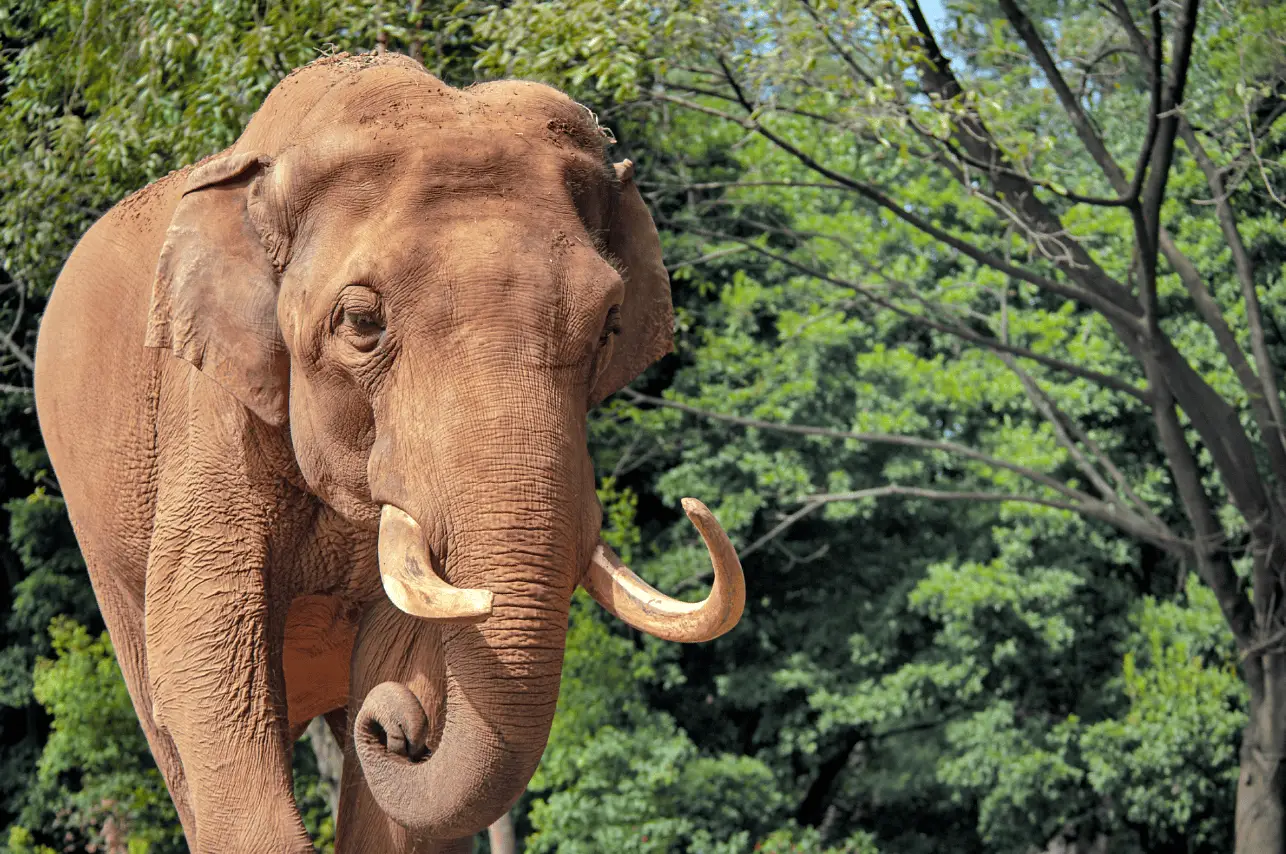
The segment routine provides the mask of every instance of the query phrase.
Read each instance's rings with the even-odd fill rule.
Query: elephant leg
[[[156,722],[173,739],[185,772],[197,835],[187,841],[193,854],[314,854],[294,799],[286,694],[282,655],[296,561],[308,536],[308,502],[276,469],[286,437],[267,431],[217,385],[193,370],[160,398],[158,418],[155,508],[147,559],[145,593],[147,671]]]
[[[196,826],[187,781],[177,748],[167,733],[158,727],[153,715],[153,699],[148,677],[142,603],[126,591],[112,570],[99,568],[99,562],[86,555],[86,560],[99,604],[128,692],[152,754],[175,806],[186,838],[196,839]]]
[[[429,722],[429,744],[439,730],[445,668],[438,625],[397,611],[387,600],[378,600],[366,611],[359,628],[352,659],[350,701],[346,717],[343,770],[337,832],[336,854],[442,854],[471,851],[472,840],[438,841],[419,839],[387,816],[372,796],[355,751],[351,727],[365,698],[372,688],[387,681],[405,684],[424,706]]]
[[[249,539],[244,532],[229,531],[213,537],[165,533],[154,542],[146,593],[146,641],[148,674],[154,700],[154,716],[173,740],[185,770],[197,835],[188,842],[194,854],[233,854],[271,851],[286,854],[309,854],[314,850],[293,800],[291,753],[280,657],[285,607],[274,607],[267,594],[264,568],[242,552]],[[191,550],[211,542],[218,543],[218,555]],[[229,557],[250,561],[229,567]]]

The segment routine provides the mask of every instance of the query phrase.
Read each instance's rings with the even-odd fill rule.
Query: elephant
[[[578,586],[631,627],[668,640],[701,643],[732,629],[744,610],[745,580],[731,541],[705,504],[686,498],[683,507],[706,544],[714,571],[710,596],[697,604],[666,597],[631,572],[604,543],[587,436],[588,413],[672,348],[672,302],[658,234],[626,161],[610,165],[607,135],[589,110],[554,88],[519,80],[451,88],[407,56],[385,53],[324,56],[281,79],[229,148],[160,179],[118,203],[86,232],[60,272],[43,318],[35,358],[35,402],[48,453],[136,711],[193,852],[312,852],[290,785],[292,745],[311,720],[323,715],[345,749],[336,846],[341,853],[470,851],[471,838],[507,811],[525,789],[545,749],[559,690],[571,597]]]

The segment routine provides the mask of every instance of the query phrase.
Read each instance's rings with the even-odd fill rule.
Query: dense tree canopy
[[[739,683],[753,653],[742,649],[723,667],[721,701],[766,711],[763,684],[784,692],[781,707],[804,725],[795,761],[814,765],[797,797],[797,818],[828,830],[874,825],[900,851],[884,789],[862,791],[884,766],[907,772],[923,756],[915,797],[941,785],[935,807],[959,804],[984,848],[1020,851],[1061,836],[1111,839],[1111,850],[1229,846],[1237,733],[1247,711],[1238,841],[1247,850],[1280,850],[1278,750],[1280,523],[1283,458],[1279,392],[1281,267],[1282,9],[1271,5],[955,4],[933,24],[916,3],[512,3],[479,26],[490,68],[558,81],[606,101],[647,140],[652,199],[667,223],[678,276],[697,285],[668,392],[622,395],[666,427],[657,436],[674,461],[656,481],[664,497],[703,488],[742,532],[749,575],[771,593],[752,618],[770,666],[757,683]],[[783,750],[789,716],[765,728],[760,753]],[[799,606],[809,596],[842,626]]]
[[[1270,714],[1286,686],[1281,644],[1286,563],[1276,543],[1286,470],[1281,394],[1286,201],[1286,7],[1274,3],[952,2],[939,14],[887,0],[652,0],[430,4],[73,2],[13,3],[1,12],[0,246],[4,283],[4,485],[10,524],[0,682],[0,813],[12,850],[91,843],[113,850],[177,850],[177,826],[137,730],[40,445],[26,389],[38,309],[76,237],[127,191],[229,143],[272,83],[325,50],[405,50],[454,83],[502,75],[540,78],[574,92],[616,133],[615,158],[631,156],[664,238],[678,313],[675,351],[590,419],[607,537],[629,563],[661,588],[700,596],[709,577],[704,549],[677,507],[685,494],[706,500],[739,544],[751,593],[742,625],[715,643],[684,649],[637,635],[576,600],[558,715],[542,766],[515,814],[525,851],[1031,852],[1069,846],[1087,852],[1280,851],[1286,721]],[[299,750],[296,788],[323,847],[330,827],[308,750]]]

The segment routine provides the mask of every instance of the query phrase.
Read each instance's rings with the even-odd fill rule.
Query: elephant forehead
[[[470,196],[506,198],[540,207],[563,207],[587,193],[601,194],[609,190],[614,177],[606,163],[576,148],[568,148],[512,128],[496,129],[463,126],[450,128],[412,127],[370,132],[341,127],[290,151],[274,171],[273,183],[292,211],[301,215],[316,202],[335,203],[335,193],[345,196],[355,213],[390,206],[414,206]]]
[[[447,86],[426,73],[414,73],[403,67],[377,67],[351,78],[347,85],[335,85],[297,124],[295,140],[327,135],[341,128],[345,134],[366,135],[384,145],[395,144],[394,138],[407,136],[468,135],[546,142],[556,147],[576,149],[601,159],[608,139],[591,112],[552,87],[524,81],[502,81],[462,90]]]
[[[621,276],[599,253],[586,231],[554,218],[532,216],[520,207],[501,200],[485,199],[428,209],[435,213],[428,228],[405,219],[401,224],[368,222],[358,232],[361,249],[351,250],[343,267],[348,276],[386,283],[394,300],[407,297],[422,305],[428,294],[437,294],[455,309],[479,315],[510,317],[518,324],[579,333],[587,315],[600,322],[599,314],[620,297]]]
[[[274,156],[296,145],[339,128],[368,134],[410,129],[478,128],[545,138],[557,145],[579,149],[601,160],[607,139],[591,112],[554,88],[526,81],[499,81],[458,89],[442,82],[415,60],[397,54],[325,57],[296,70],[276,85],[248,125],[239,145]]]

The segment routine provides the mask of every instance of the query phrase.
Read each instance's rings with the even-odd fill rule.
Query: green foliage
[[[303,738],[295,744],[292,765],[295,799],[305,826],[314,842],[319,854],[334,854],[335,842],[335,818],[331,813],[326,789],[330,784],[322,780],[315,755],[308,738]]]
[[[72,244],[94,219],[122,197],[170,171],[230,145],[273,85],[291,70],[329,52],[372,50],[378,30],[385,33],[392,48],[416,46],[431,67],[448,77],[469,76],[458,55],[467,43],[467,29],[450,38],[434,35],[446,10],[442,4],[363,3],[310,0],[264,4],[247,0],[217,3],[176,3],[153,0],[26,0],[9,6],[0,22],[5,40],[21,47],[3,61],[6,79],[0,127],[0,239],[7,274],[39,294],[46,293]]]
[[[714,507],[743,552],[751,598],[741,628],[705,649],[682,651],[646,692],[710,755],[736,751],[765,763],[797,822],[824,844],[865,832],[885,851],[1030,851],[1061,840],[1106,838],[1112,851],[1229,849],[1237,744],[1245,719],[1245,689],[1220,607],[1151,532],[1189,530],[1149,406],[1132,393],[1148,380],[1104,314],[982,261],[929,232],[1059,281],[1076,280],[1024,227],[1011,199],[987,195],[989,173],[951,148],[956,121],[976,116],[1062,227],[1107,275],[1129,284],[1136,236],[1127,209],[1072,203],[1067,194],[1114,194],[1024,45],[994,3],[953,3],[933,27],[965,92],[953,101],[925,94],[918,78],[926,53],[902,3],[527,2],[493,5],[474,31],[489,39],[479,62],[491,72],[543,78],[595,104],[613,127],[661,226],[678,307],[676,354],[635,388],[706,413],[889,437],[881,441],[809,437],[618,401],[593,420],[599,472],[635,494],[642,529],[635,567],[663,589],[691,589],[705,570],[676,502],[693,494]],[[1280,5],[1204,6],[1185,111],[1219,164],[1246,155],[1245,117],[1281,94]],[[1021,4],[1050,43],[1107,145],[1128,173],[1145,133],[1145,71],[1125,52],[1094,55],[1126,41],[1118,22],[1093,4]],[[1245,307],[1205,178],[1182,141],[1161,216],[1176,245],[1199,271],[1243,351],[1251,349]],[[1260,436],[1244,382],[1172,266],[1160,265],[1161,328],[1230,408],[1253,442]],[[1286,233],[1267,192],[1280,184],[1281,122],[1262,136],[1264,173],[1247,178],[1236,197],[1238,224],[1253,256],[1265,312],[1281,304]],[[1228,543],[1248,531],[1199,437],[1186,434]],[[1075,495],[1111,497],[1111,513],[1099,514]],[[1284,341],[1273,331],[1266,343],[1278,367]]]
[[[1128,712],[1120,719],[1103,721],[1085,728],[1080,737],[1093,790],[1117,805],[1126,821],[1155,828],[1163,835],[1178,839],[1187,836],[1211,850],[1226,850],[1230,845],[1226,818],[1234,809],[1232,795],[1238,774],[1237,737],[1246,722],[1244,687],[1238,675],[1236,654],[1211,592],[1190,575],[1186,589],[1186,603],[1161,602],[1145,597],[1124,661],[1121,686],[1129,700]],[[1170,782],[1169,787],[1152,784],[1158,776]]]
[[[815,828],[800,828],[792,826],[775,831],[754,847],[756,851],[765,854],[880,854],[871,834],[860,831],[855,832],[840,844],[827,846],[822,840],[820,832]]]
[[[84,627],[65,617],[55,618],[49,630],[54,659],[40,658],[35,669],[34,696],[51,716],[51,730],[38,762],[34,790],[28,793],[28,805],[9,831],[10,848],[20,852],[36,837],[54,832],[62,845],[73,844],[85,850],[119,850],[123,844],[131,852],[158,854],[183,850],[181,830],[166,788],[150,757],[106,633],[94,638]]]
[[[685,851],[733,854],[747,849],[760,834],[782,820],[785,805],[770,769],[760,760],[728,753],[710,755],[702,751],[669,715],[650,707],[643,686],[658,679],[665,670],[659,646],[636,647],[629,639],[611,631],[598,608],[582,590],[573,601],[558,711],[540,768],[528,789],[534,797],[527,818],[533,829],[525,849],[532,852],[664,852]],[[599,492],[610,522],[604,536],[616,546],[640,540],[632,509],[636,500],[627,492],[618,492],[608,477]]]
[[[948,738],[959,754],[941,766],[938,775],[951,786],[980,795],[980,822],[985,839],[999,851],[1023,851],[1024,841],[1041,832],[1051,837],[1061,826],[1075,824],[1098,803],[1111,804],[1100,831],[1119,823],[1150,828],[1153,845],[1176,844],[1185,838],[1202,850],[1227,850],[1231,844],[1226,818],[1232,811],[1233,782],[1237,775],[1236,738],[1245,724],[1244,689],[1235,670],[1235,653],[1211,592],[1190,577],[1184,602],[1160,602],[1145,596],[1131,621],[1135,628],[1126,641],[1120,674],[1107,689],[1126,698],[1114,715],[1091,723],[1074,713],[1050,726],[1017,720],[1012,704],[998,704],[950,727]]]

